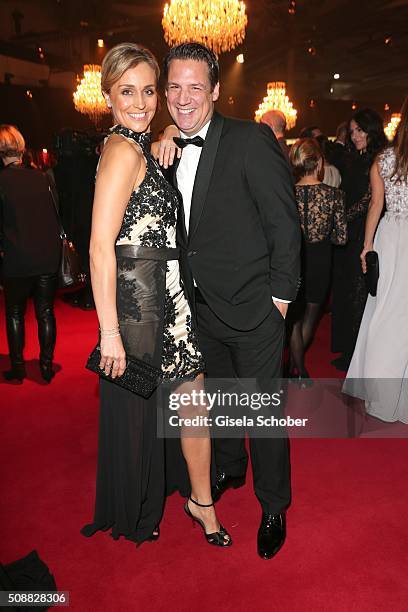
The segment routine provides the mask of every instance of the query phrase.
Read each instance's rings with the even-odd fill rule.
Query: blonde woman
[[[123,374],[126,364],[126,351],[160,368],[164,382],[174,383],[178,393],[203,389],[203,361],[192,324],[191,313],[181,285],[176,241],[177,195],[165,179],[150,153],[150,126],[157,108],[159,68],[154,57],[147,49],[132,43],[122,43],[109,51],[102,64],[102,89],[115,123],[105,143],[96,178],[90,250],[92,286],[100,327],[101,368],[114,379]],[[156,395],[148,401],[108,380],[100,380],[100,423],[95,520],[81,531],[88,536],[99,530],[111,529],[115,540],[121,536],[133,541],[157,540],[164,501],[164,469],[163,440],[156,436]],[[210,437],[205,429],[198,437],[182,437],[181,442],[190,477],[191,496],[185,507],[187,513],[202,526],[207,542],[218,546],[230,546],[231,538],[219,523],[212,503],[210,483]],[[125,327],[131,346],[124,346],[121,334]]]
[[[39,170],[26,167],[22,162],[22,157],[25,150],[25,142],[23,136],[16,127],[9,125],[0,125],[0,155],[5,166],[0,172],[0,252],[3,252],[3,280],[6,312],[6,323],[11,369],[3,373],[6,380],[21,383],[26,376],[24,357],[25,323],[25,312],[28,299],[32,295],[38,326],[38,335],[40,347],[40,371],[43,378],[48,384],[54,376],[52,364],[56,339],[56,322],[53,308],[57,284],[57,273],[61,251],[61,243],[56,215],[46,176]]]

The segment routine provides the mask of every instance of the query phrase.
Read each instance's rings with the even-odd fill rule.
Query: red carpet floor
[[[255,542],[260,509],[252,493],[251,482],[239,490],[227,493],[218,506],[220,517],[230,529],[235,542],[231,550],[211,549],[204,541],[201,530],[193,529],[182,511],[182,499],[176,494],[168,500],[159,543],[147,543],[139,548],[127,541],[114,542],[105,532],[87,540],[79,534],[80,527],[92,517],[97,437],[97,394],[95,376],[83,370],[84,361],[95,338],[95,314],[72,309],[59,301],[57,305],[58,339],[56,358],[60,370],[50,386],[41,384],[38,369],[35,325],[31,307],[27,317],[27,349],[29,379],[20,386],[1,382],[1,436],[0,445],[1,487],[0,534],[1,561],[6,564],[36,549],[54,574],[59,588],[70,592],[70,609],[76,612],[158,611],[298,611],[405,611],[408,607],[407,560],[408,540],[408,480],[407,441],[399,439],[315,440],[292,440],[293,503],[288,513],[287,543],[276,558],[267,562],[258,559]],[[329,316],[321,322],[308,364],[312,375],[334,377],[336,373],[329,364]],[[8,366],[3,324],[0,334],[0,370]]]

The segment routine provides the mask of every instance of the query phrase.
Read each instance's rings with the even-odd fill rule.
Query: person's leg
[[[276,307],[272,312],[258,328],[244,334],[232,344],[233,352],[233,359],[236,371],[241,378],[255,378],[260,392],[275,393],[281,386],[273,382],[279,380],[281,373],[284,336],[284,320]],[[290,465],[287,436],[283,429],[278,437],[250,437],[250,447],[254,481],[254,490],[264,513],[276,515],[284,511],[290,502]],[[275,416],[281,416],[278,408]]]
[[[235,379],[237,375],[232,362],[231,351],[228,345],[224,343],[223,339],[228,337],[231,332],[230,328],[217,318],[206,304],[197,303],[197,316],[199,345],[205,361],[207,378],[209,383],[214,379]],[[245,446],[244,433],[241,437],[233,438],[215,438],[213,442],[217,471],[223,473],[232,478],[243,478],[246,472],[248,460],[248,456]]]
[[[181,445],[183,454],[186,461],[191,485],[191,499],[187,501],[186,508],[193,517],[202,521],[204,529],[206,534],[214,534],[220,531],[220,525],[215,512],[211,492],[211,480],[210,476],[211,464],[211,442],[208,427],[204,426],[198,426],[191,429],[181,428]],[[185,382],[178,386],[175,393],[185,395],[194,392],[201,394],[204,390],[204,377],[201,373],[192,382]],[[208,416],[206,402],[198,406],[191,402],[189,406],[183,405],[179,410],[179,416],[186,418],[192,418],[196,416]],[[225,546],[230,543],[230,536],[222,532],[219,538]]]
[[[49,383],[54,375],[52,368],[52,363],[56,339],[56,322],[53,308],[57,284],[57,280],[56,275],[40,275],[37,279],[35,283],[33,296],[36,316],[38,325],[38,335],[40,346],[40,368],[43,378]]]
[[[11,370],[4,373],[5,379],[10,380],[16,379],[21,380],[26,376],[23,353],[25,341],[25,315],[27,300],[30,294],[32,286],[32,278],[18,277],[4,278],[4,287],[6,318],[6,325],[7,335],[11,365]]]
[[[289,364],[290,362],[289,373],[289,377],[294,375],[295,370],[297,370],[297,375],[304,371],[304,343],[302,333],[302,320],[297,320],[293,325],[291,329],[290,340],[289,338],[290,355]]]
[[[302,329],[302,333],[304,348],[306,350],[312,341],[314,336],[314,334],[319,318],[321,311],[321,304],[308,302],[306,305],[306,307],[303,319]]]

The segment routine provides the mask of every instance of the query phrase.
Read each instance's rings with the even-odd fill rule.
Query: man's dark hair
[[[213,91],[219,80],[219,65],[215,54],[208,48],[198,43],[191,42],[189,43],[184,43],[171,48],[164,60],[163,71],[166,81],[168,80],[169,65],[172,60],[188,60],[203,61],[207,64],[209,72],[209,78],[211,86],[211,91]]]
[[[312,126],[304,127],[301,131],[299,135],[299,138],[313,138],[313,131],[321,128],[315,125]]]

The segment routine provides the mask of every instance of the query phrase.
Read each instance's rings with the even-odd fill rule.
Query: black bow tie
[[[173,137],[173,140],[178,147],[182,149],[188,145],[190,144],[195,145],[199,147],[203,147],[204,142],[203,138],[197,135],[198,136],[196,136],[192,138],[185,138]]]

